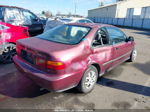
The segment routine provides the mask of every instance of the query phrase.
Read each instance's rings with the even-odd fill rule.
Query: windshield
[[[77,44],[87,35],[91,28],[87,27],[78,26],[70,25],[60,25],[47,31],[42,34],[37,36],[39,38],[55,42],[66,44]]]

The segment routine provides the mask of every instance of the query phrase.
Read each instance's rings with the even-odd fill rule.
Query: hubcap
[[[87,76],[84,84],[87,89],[89,89],[93,87],[96,81],[96,73],[94,71],[90,71]]]
[[[132,56],[133,61],[135,61],[137,56],[137,52],[138,51],[134,50]]]

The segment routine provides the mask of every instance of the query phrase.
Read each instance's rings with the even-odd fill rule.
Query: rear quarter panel
[[[28,33],[24,33],[24,29],[26,29],[28,32],[28,28],[27,27],[17,26],[6,23],[2,23],[0,24],[7,26],[5,27],[9,27],[10,28],[6,29],[0,31],[1,33],[1,39],[2,43],[7,42],[16,43],[17,40],[26,38],[30,37],[28,35]]]

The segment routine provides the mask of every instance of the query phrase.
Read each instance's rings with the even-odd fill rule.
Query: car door
[[[97,62],[98,62],[101,67],[102,71],[100,72],[105,72],[106,70],[110,68],[112,63],[109,61],[111,61],[113,56],[112,57],[113,47],[110,43],[107,32],[104,26],[103,28],[99,29],[94,39],[92,44],[93,52],[93,59]]]
[[[24,26],[27,26],[29,28],[29,32],[31,36],[34,36],[39,34],[43,32],[43,25],[41,20],[35,15],[29,11],[25,10],[21,11],[23,12],[24,18]]]
[[[129,58],[132,50],[134,48],[132,48],[133,46],[131,42],[127,42],[126,39],[127,41],[127,37],[119,28],[113,27],[106,27],[106,29],[108,33],[109,37],[111,41],[111,43],[113,46],[113,58],[112,62],[113,60],[113,65],[114,67],[120,64]]]

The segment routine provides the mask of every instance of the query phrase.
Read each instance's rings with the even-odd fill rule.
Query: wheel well
[[[12,42],[8,42],[11,44],[17,45],[15,44],[17,43]]]
[[[98,72],[99,75],[101,70],[99,64],[95,63],[93,64],[92,65],[97,68]]]

